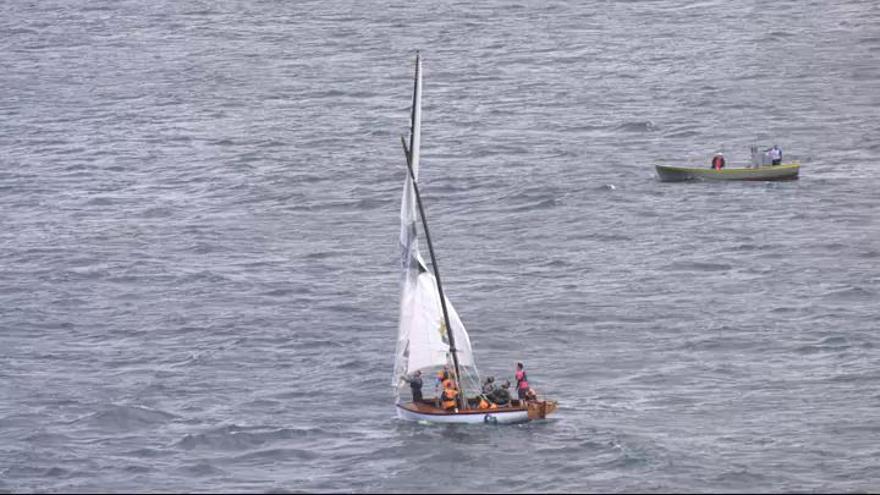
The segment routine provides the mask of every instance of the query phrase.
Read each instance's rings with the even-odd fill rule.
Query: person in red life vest
[[[711,168],[716,170],[720,170],[725,167],[726,162],[722,153],[718,152],[714,156],[711,162]]]
[[[517,382],[517,392],[519,400],[525,400],[528,394],[529,388],[530,388],[527,380],[527,376],[524,367],[523,363],[519,362],[516,364],[517,370],[515,374],[515,378]]]

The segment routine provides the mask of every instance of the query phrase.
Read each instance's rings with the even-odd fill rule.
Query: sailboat
[[[468,333],[454,307],[444,294],[439,271],[418,186],[421,130],[421,58],[417,52],[409,143],[401,136],[407,167],[407,176],[404,182],[401,209],[401,230],[400,235],[402,275],[402,287],[396,358],[392,382],[398,417],[404,420],[439,423],[478,423],[501,424],[520,423],[543,418],[557,410],[557,402],[548,400],[511,400],[507,405],[486,407],[488,403],[480,399],[481,383]],[[442,408],[439,396],[418,400],[408,397],[406,377],[420,370],[427,382],[440,370],[446,370],[459,392],[453,408]],[[430,253],[432,270],[428,269],[419,251],[418,232],[419,217]]]

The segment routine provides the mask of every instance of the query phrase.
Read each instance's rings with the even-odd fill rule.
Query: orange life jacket
[[[456,398],[458,394],[457,390],[451,387],[444,389],[443,396],[442,407],[447,410],[457,407],[457,402]]]

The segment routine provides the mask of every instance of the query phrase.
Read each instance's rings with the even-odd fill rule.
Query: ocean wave
[[[322,436],[325,432],[315,428],[305,428],[301,429],[285,428],[241,427],[236,425],[228,425],[201,433],[188,434],[174,444],[174,447],[186,450],[211,450],[236,451],[248,449],[283,440],[313,438]]]
[[[102,429],[119,430],[127,430],[148,428],[166,424],[178,418],[175,414],[140,406],[112,405],[78,419],[72,423],[76,425],[86,425]]]

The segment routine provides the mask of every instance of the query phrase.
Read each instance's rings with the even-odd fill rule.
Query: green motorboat
[[[798,180],[799,163],[788,163],[774,166],[770,165],[751,168],[723,168],[719,170],[707,168],[675,167],[656,165],[656,169],[661,182],[678,182],[694,180],[729,181],[775,181]]]

